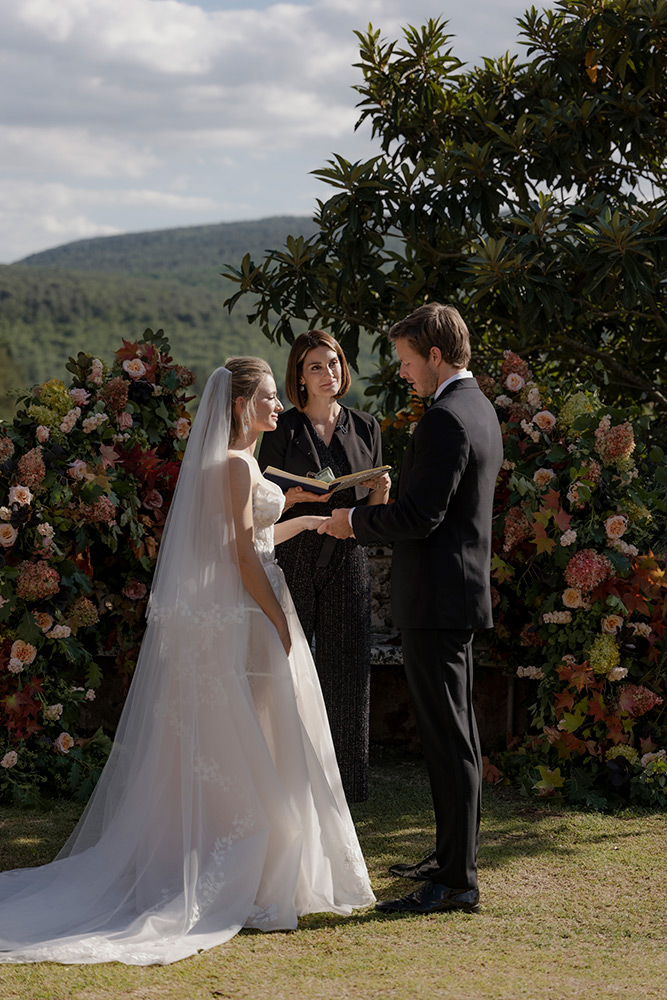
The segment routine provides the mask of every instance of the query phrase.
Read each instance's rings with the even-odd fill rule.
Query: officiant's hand
[[[328,534],[339,539],[344,539],[354,537],[354,534],[348,518],[349,508],[336,508],[332,513],[330,517],[323,522],[317,530],[321,534]]]
[[[329,494],[322,494],[304,490],[301,486],[289,488],[285,494],[285,511],[298,503],[307,502],[324,502],[330,498]]]

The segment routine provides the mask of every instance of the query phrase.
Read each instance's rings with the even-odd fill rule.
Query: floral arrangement
[[[497,487],[492,574],[496,627],[491,636],[491,657],[534,688],[530,733],[512,743],[496,762],[504,774],[519,781],[525,790],[545,796],[560,795],[601,808],[620,794],[648,805],[667,805],[667,722],[665,715],[667,576],[665,536],[667,471],[663,449],[647,444],[651,414],[610,408],[602,402],[595,386],[557,383],[534,377],[525,359],[506,351],[499,376],[479,376],[477,382],[496,408],[504,437],[504,460]]]
[[[33,802],[43,793],[68,793],[85,800],[89,795],[110,747],[109,738],[95,721],[94,703],[104,678],[101,664],[106,661],[127,686],[142,634],[148,590],[161,535],[190,428],[185,391],[195,380],[191,371],[172,362],[163,332],[146,331],[141,342],[124,342],[110,366],[82,352],[67,365],[71,384],[53,378],[19,399],[14,423],[0,425],[0,799]]]

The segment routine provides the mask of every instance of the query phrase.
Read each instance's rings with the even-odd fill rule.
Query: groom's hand
[[[323,534],[325,533],[339,539],[345,539],[354,536],[352,528],[349,522],[349,508],[338,508],[332,511],[332,515],[318,527],[318,533]]]

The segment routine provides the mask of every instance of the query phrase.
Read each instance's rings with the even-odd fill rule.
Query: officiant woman
[[[370,696],[370,600],[368,552],[353,539],[339,540],[312,532],[304,532],[277,547],[277,558],[284,572],[307,640],[315,639],[314,656],[326,705],[344,788],[349,801],[364,801],[368,795],[368,760]],[[326,331],[312,330],[298,335],[290,351],[284,387],[293,407],[280,414],[276,431],[264,433],[258,458],[262,471],[269,465],[304,477],[329,467],[336,477],[382,465],[380,426],[373,416],[340,403],[350,386],[350,372],[341,346]],[[300,514],[327,514],[335,508],[388,502],[390,478],[385,474],[358,487],[336,492],[328,499],[298,487],[287,490],[285,519]]]

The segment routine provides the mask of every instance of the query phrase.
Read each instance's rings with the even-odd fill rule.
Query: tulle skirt
[[[264,930],[295,929],[299,915],[322,911],[346,914],[375,900],[341,785],[324,706],[312,658],[279,567],[272,561],[266,568],[288,617],[293,645],[288,659],[272,624],[248,598],[242,606],[197,616],[184,608],[153,609],[111,757],[75,831],[56,860],[40,868],[13,870],[0,876],[0,962],[28,962],[160,964],[173,962],[227,941],[244,926]]]

